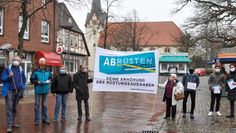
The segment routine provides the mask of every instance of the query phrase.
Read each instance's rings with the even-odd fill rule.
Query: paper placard
[[[220,88],[220,86],[219,85],[215,85],[213,86],[214,92],[214,94],[220,94],[221,93]]]
[[[197,86],[197,84],[192,82],[188,82],[187,85],[187,89],[196,90]]]
[[[232,79],[231,79],[227,81],[228,87],[229,85],[230,90],[232,90],[236,88],[236,85],[232,85],[236,82]]]

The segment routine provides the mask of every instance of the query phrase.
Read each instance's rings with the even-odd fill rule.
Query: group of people
[[[90,121],[89,112],[89,106],[88,102],[89,96],[89,92],[87,83],[94,81],[88,78],[88,74],[86,66],[81,65],[79,71],[73,75],[73,80],[69,74],[67,74],[66,67],[62,65],[59,70],[59,74],[52,76],[51,72],[47,70],[45,57],[38,60],[38,69],[34,70],[31,76],[30,80],[33,85],[34,83],[35,100],[35,104],[34,108],[35,116],[34,118],[35,126],[39,126],[40,120],[44,124],[50,124],[49,116],[48,115],[46,103],[48,94],[51,89],[51,93],[56,97],[56,101],[54,111],[54,122],[57,122],[58,120],[60,108],[61,108],[61,121],[66,123],[66,116],[67,102],[68,94],[73,92],[74,88],[76,92],[76,97],[78,109],[78,121],[82,121],[82,113],[81,104],[84,100],[86,121]],[[21,58],[19,56],[15,56],[12,61],[12,62],[9,66],[5,68],[1,76],[1,79],[3,83],[2,95],[5,99],[7,127],[7,132],[12,132],[14,128],[20,128],[15,122],[17,107],[20,97],[22,93],[26,88],[26,78],[21,66],[20,67],[21,62]],[[41,114],[40,111],[40,105],[41,107]]]
[[[174,120],[176,116],[176,110],[179,99],[176,99],[176,95],[179,94],[183,93],[183,98],[182,96],[183,103],[182,108],[183,114],[183,118],[186,118],[187,108],[187,103],[189,95],[190,95],[191,99],[191,104],[190,119],[194,119],[194,115],[196,96],[196,91],[199,86],[200,82],[198,75],[194,73],[195,69],[191,66],[188,73],[183,76],[182,81],[182,82],[177,79],[177,75],[175,74],[171,74],[164,84],[160,84],[157,86],[164,88],[165,88],[165,90],[163,98],[163,102],[166,102],[166,114],[165,119],[169,119],[170,117]],[[209,91],[211,95],[210,110],[208,114],[208,116],[216,115],[220,116],[222,115],[220,111],[220,103],[223,90],[225,90],[227,94],[228,98],[230,102],[230,114],[225,116],[227,117],[225,118],[234,118],[234,101],[236,101],[236,68],[235,64],[230,64],[229,66],[230,72],[228,73],[224,73],[220,70],[222,69],[220,64],[215,64],[214,68],[214,72],[210,75],[208,82],[209,86]]]

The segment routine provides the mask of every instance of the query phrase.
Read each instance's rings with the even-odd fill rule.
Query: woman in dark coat
[[[225,116],[228,118],[233,118],[234,116],[234,101],[236,101],[236,88],[235,86],[235,88],[232,89],[231,87],[231,90],[228,84],[228,81],[231,80],[233,80],[235,82],[234,85],[236,86],[236,75],[235,66],[234,64],[230,64],[230,73],[227,74],[226,81],[227,81],[226,84],[226,90],[228,93],[228,99],[230,102],[230,115]]]

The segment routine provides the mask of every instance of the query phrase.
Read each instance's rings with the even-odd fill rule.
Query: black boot
[[[226,118],[234,118],[234,115],[227,115]]]
[[[86,116],[86,121],[91,121],[90,117],[88,116]]]

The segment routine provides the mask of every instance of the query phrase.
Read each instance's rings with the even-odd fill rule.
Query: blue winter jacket
[[[49,91],[50,85],[49,83],[45,83],[47,80],[51,80],[51,72],[47,70],[37,69],[36,69],[32,74],[30,79],[31,83],[35,85],[35,94],[47,94]],[[38,84],[38,81],[42,82],[40,83],[42,84]]]
[[[198,87],[200,83],[200,79],[199,79],[198,75],[194,74],[190,75],[189,72],[187,75],[186,73],[183,77],[182,83],[184,86],[184,91],[193,91],[187,88],[188,82],[196,83],[197,84],[197,88]]]
[[[2,95],[3,97],[7,96],[10,85],[10,82],[11,78],[10,80],[9,76],[11,69],[12,65],[11,65],[7,68],[5,68],[5,69],[1,77],[1,78],[3,82]],[[21,82],[21,88],[17,88],[20,89],[25,90],[26,86],[26,79],[23,69],[22,71],[22,67],[20,66]]]

